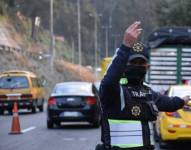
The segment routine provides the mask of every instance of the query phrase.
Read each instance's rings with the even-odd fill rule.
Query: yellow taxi
[[[41,112],[43,111],[44,99],[44,88],[41,81],[37,76],[35,73],[27,71],[13,70],[9,71],[6,71],[0,74],[0,114],[3,114],[6,109],[9,113],[12,113],[13,103],[17,101],[19,109],[28,109],[32,111],[32,113],[36,113],[37,109],[38,108]]]
[[[155,124],[155,135],[158,139],[159,140],[159,144],[163,144],[161,143],[166,141],[185,140],[191,140],[191,107],[187,106],[182,109],[180,109],[175,112],[160,112],[159,115]],[[189,85],[178,85],[174,86],[171,86],[168,91],[167,95],[170,96],[179,96],[177,97],[191,96],[191,86]]]

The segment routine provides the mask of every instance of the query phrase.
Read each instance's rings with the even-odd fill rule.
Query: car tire
[[[168,148],[168,144],[167,143],[163,141],[159,141],[159,147],[163,149],[167,149]]]
[[[100,124],[100,122],[95,122],[91,124],[93,125],[92,126],[95,128],[99,128]]]
[[[37,111],[36,112],[37,105],[36,107],[36,102],[37,101],[33,102],[32,109],[32,113],[36,113]]]
[[[47,120],[47,127],[48,129],[52,129],[54,126],[54,124],[52,120]]]
[[[44,110],[43,105],[42,105],[38,107],[40,112],[43,112]]]
[[[101,120],[101,116],[99,114],[95,117],[97,118],[92,122],[93,127],[95,128],[99,128]]]
[[[158,144],[160,148],[165,149],[169,147],[167,142],[163,141],[163,140],[160,133],[157,133],[155,125],[155,123],[153,129],[154,127],[154,139]],[[160,132],[161,132],[161,131],[160,130]]]
[[[0,110],[0,115],[3,115],[4,114],[4,110]]]
[[[8,109],[8,111],[9,115],[13,115],[13,113],[12,109]]]
[[[159,134],[158,139],[159,147],[163,149],[167,149],[168,147],[168,143],[162,140],[161,136]]]
[[[40,112],[43,112],[44,110],[44,99],[41,100],[41,105],[38,107]]]

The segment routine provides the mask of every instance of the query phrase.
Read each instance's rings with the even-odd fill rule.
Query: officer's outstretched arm
[[[181,108],[185,105],[185,103],[184,99],[177,97],[169,97],[165,95],[160,94],[156,92],[153,92],[153,97],[156,104],[156,107],[157,105],[159,111],[172,112],[177,110]]]

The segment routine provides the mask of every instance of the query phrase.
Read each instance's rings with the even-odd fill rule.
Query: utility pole
[[[72,63],[74,63],[74,53],[75,55],[74,51],[75,49],[74,40],[72,36],[71,41],[72,53]]]
[[[77,0],[77,9],[78,15],[77,19],[78,21],[78,50],[79,64],[79,65],[83,64],[81,62],[81,17],[80,4],[80,0]]]
[[[112,18],[110,15],[109,20],[109,25],[102,26],[103,29],[105,29],[105,57],[108,57],[108,47],[109,43],[108,45],[109,41],[109,29],[113,28],[112,27],[111,23],[112,25]]]
[[[113,28],[110,26],[102,26],[103,29],[105,29],[105,57],[108,57],[108,36],[109,32],[108,34],[110,28]]]
[[[94,70],[96,78],[97,80],[97,69],[96,71],[98,64],[98,17],[101,17],[102,15],[103,14],[99,14],[95,15],[97,14],[91,14],[90,12],[89,16],[93,17],[94,21],[94,67],[95,69]]]
[[[97,35],[97,18],[96,14],[89,14],[89,16],[93,17],[94,21],[94,71],[97,79],[96,67],[97,69],[97,54],[98,56],[97,52],[98,48]]]
[[[54,64],[55,50],[54,51],[55,45],[54,33],[53,18],[53,0],[50,0],[50,25],[51,39],[51,44],[50,48],[51,46],[50,51],[51,57],[50,61],[51,73],[54,71]]]
[[[117,47],[117,39],[121,37],[121,35],[119,34],[112,34],[112,36],[114,39],[114,52],[115,54],[115,50]]]
[[[95,74],[97,80],[97,52],[98,48],[97,37],[97,17],[95,14],[94,25],[94,38],[95,42],[94,40],[95,46]]]

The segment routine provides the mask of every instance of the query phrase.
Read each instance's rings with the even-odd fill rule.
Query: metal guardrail
[[[10,52],[17,51],[17,52],[21,52],[24,51],[20,48],[17,48],[4,45],[0,45],[0,51]]]
[[[41,54],[33,53],[26,51],[26,53],[24,54],[29,55],[27,56],[34,58],[32,59],[41,60],[49,60],[51,56],[48,54]],[[21,52],[19,53],[24,52],[24,50],[20,48],[17,48],[4,45],[0,44],[0,51],[5,52],[13,53],[14,51],[17,52]]]

